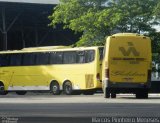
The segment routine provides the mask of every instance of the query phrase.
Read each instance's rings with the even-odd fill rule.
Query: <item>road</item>
[[[71,118],[73,123],[75,121],[74,120],[78,123],[76,118],[80,118],[79,122],[93,122],[93,118],[102,117],[108,118],[123,117],[156,117],[156,118],[160,117],[160,95],[156,94],[157,95],[151,95],[150,94],[149,99],[135,99],[134,95],[118,95],[117,99],[104,99],[102,94],[98,94],[89,96],[81,95],[66,96],[66,95],[55,96],[47,94],[29,94],[22,96],[21,96],[14,94],[10,94],[5,96],[0,96],[0,115],[2,119],[3,120],[7,118],[18,118],[19,121],[24,122],[32,122],[30,121],[39,122],[45,122],[47,119],[47,122],[51,122],[54,120],[55,122],[62,123],[58,120],[67,121]],[[160,118],[159,121],[160,123]]]

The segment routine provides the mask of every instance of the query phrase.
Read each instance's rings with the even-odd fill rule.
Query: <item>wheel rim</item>
[[[66,83],[65,86],[65,90],[66,94],[71,94],[72,88],[72,87],[70,83]]]
[[[52,88],[54,93],[57,92],[58,88],[55,84],[53,87],[54,88]]]
[[[0,86],[0,91],[4,91],[4,86]]]
[[[71,87],[68,85],[66,85],[66,92],[69,93],[70,93]]]

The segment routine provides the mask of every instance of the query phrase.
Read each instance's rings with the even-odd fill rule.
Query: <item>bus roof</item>
[[[99,48],[100,47],[104,47],[102,46],[85,47],[73,47],[75,48],[67,47],[67,46],[63,48],[61,46],[61,49],[58,45],[57,49],[55,46],[51,47],[53,46],[49,47],[51,46],[48,47],[50,49],[47,49],[47,47],[34,47],[36,48],[32,47],[34,48],[25,48],[21,50],[15,50],[1,51],[0,54],[4,54],[17,53],[24,53],[39,52],[44,52],[59,51],[69,51],[82,50],[86,50],[95,49],[95,50]],[[53,48],[54,47],[56,48]]]
[[[70,46],[45,46],[43,47],[34,47],[24,48],[21,50],[25,51],[36,50],[48,50],[59,49],[66,48],[70,48]]]
[[[145,35],[141,35],[137,33],[118,33],[111,36],[143,36]]]

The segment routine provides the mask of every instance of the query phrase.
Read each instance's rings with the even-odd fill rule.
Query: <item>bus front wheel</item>
[[[52,82],[50,88],[52,94],[55,95],[59,95],[60,93],[60,87],[58,83],[59,82],[54,81],[56,82]]]
[[[71,95],[73,91],[72,84],[70,81],[66,81],[63,85],[63,90],[66,95]]]

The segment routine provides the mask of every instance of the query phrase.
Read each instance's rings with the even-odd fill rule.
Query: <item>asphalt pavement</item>
[[[137,122],[137,118],[152,118],[155,122],[160,122],[160,95],[158,94],[153,95],[149,95],[149,99],[135,99],[135,95],[118,95],[116,99],[105,99],[102,94],[97,94],[88,96],[86,95],[76,95],[68,96],[64,95],[56,96],[48,94],[29,94],[22,96],[14,94],[10,94],[5,96],[0,96],[0,114],[2,122],[6,121],[23,122],[21,123],[28,122],[52,122],[56,123],[71,122],[81,123],[87,122],[85,123],[94,122],[116,122],[115,118],[129,118],[128,121],[133,120],[133,122]],[[138,122],[147,122],[143,119],[142,120],[138,120]]]

